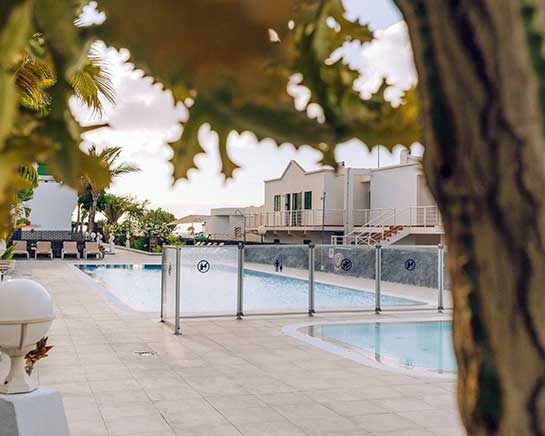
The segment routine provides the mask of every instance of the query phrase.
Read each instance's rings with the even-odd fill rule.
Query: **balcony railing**
[[[321,209],[313,209],[309,210],[278,211],[274,212],[263,212],[246,215],[246,229],[256,229],[261,226],[268,228],[295,227],[321,227],[322,225],[326,227],[340,227],[344,226],[345,218],[345,211],[341,209],[326,209],[325,211]]]

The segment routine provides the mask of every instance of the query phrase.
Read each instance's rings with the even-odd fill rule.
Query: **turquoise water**
[[[374,357],[379,362],[395,364],[409,369],[418,368],[436,371],[440,373],[447,372],[456,372],[457,369],[452,341],[452,323],[448,321],[436,321],[432,322],[375,323],[365,324],[337,324],[314,326],[309,328],[309,335],[331,341],[338,341],[363,350]]]
[[[124,303],[136,310],[145,311],[160,311],[161,265],[116,264],[103,264],[99,265],[81,264],[79,268],[92,277]],[[214,263],[209,272],[204,274],[199,273],[194,266],[183,266],[181,273],[181,314],[189,314],[216,312],[236,313],[236,269],[230,266],[216,266]],[[308,284],[306,280],[291,278],[278,273],[269,273],[245,270],[244,277],[244,311],[296,310],[308,310]],[[374,293],[355,290],[349,288],[319,283],[315,284],[315,299],[318,308],[328,309],[337,308],[374,307],[375,299]],[[408,305],[419,304],[415,301],[382,295],[382,305]]]

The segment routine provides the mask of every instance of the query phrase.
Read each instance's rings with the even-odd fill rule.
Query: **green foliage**
[[[67,0],[7,0],[0,4],[0,50],[2,54],[0,62],[0,172],[3,176],[0,180],[0,233],[6,233],[12,220],[10,204],[14,202],[18,191],[25,186],[25,181],[16,170],[24,165],[30,165],[37,161],[47,163],[56,179],[65,182],[78,190],[81,186],[82,176],[92,176],[98,186],[104,189],[109,183],[109,173],[95,160],[79,149],[80,137],[84,130],[75,121],[68,107],[68,100],[74,93],[96,110],[101,108],[100,98],[111,99],[109,78],[97,59],[88,57],[91,44],[95,39],[87,30],[73,25],[79,10],[78,2]]]
[[[95,194],[107,187],[115,173],[107,162],[121,151],[98,152],[92,147],[88,154],[79,149],[81,134],[86,130],[77,124],[68,107],[69,98],[75,94],[95,111],[101,112],[101,101],[114,101],[110,80],[102,62],[92,50],[93,43],[99,39],[110,45],[129,48],[134,64],[172,90],[176,101],[193,100],[181,137],[172,143],[174,179],[185,177],[194,164],[193,157],[202,151],[198,138],[199,129],[207,122],[218,135],[223,174],[230,177],[238,165],[229,158],[227,139],[232,131],[253,131],[258,139],[271,138],[278,143],[291,143],[295,146],[309,145],[323,152],[323,163],[335,166],[334,150],[337,143],[357,137],[370,146],[380,144],[391,147],[399,143],[408,144],[420,139],[415,92],[410,90],[400,107],[394,108],[384,99],[385,83],[370,100],[362,100],[353,87],[358,74],[341,62],[330,62],[331,53],[347,41],[369,42],[374,37],[367,27],[346,19],[342,0],[276,0],[272,2],[209,0],[134,0],[129,8],[124,0],[101,0],[100,5],[108,15],[104,25],[85,27],[79,18],[83,2],[67,0],[8,0],[0,6],[0,172],[8,176],[0,178],[0,225],[9,221],[9,205],[25,183],[16,171],[20,166],[38,161],[47,163],[54,177],[80,190],[89,184]],[[324,120],[309,119],[305,111],[297,111],[286,86],[296,73],[302,77],[301,85],[310,91],[310,102],[321,106]],[[118,174],[131,170],[120,166]],[[136,218],[128,211],[128,220]]]
[[[104,198],[104,202],[103,207],[98,209],[105,215],[108,225],[113,225],[117,223],[125,213],[129,204],[127,197],[119,196],[112,194],[105,194]]]
[[[154,247],[151,251],[154,253],[161,253],[163,251],[161,246],[159,245],[158,245]]]
[[[147,250],[147,243],[141,239],[136,239],[133,244],[133,248],[140,250]]]
[[[15,244],[10,245],[12,246],[7,247],[1,258],[4,260],[11,260],[13,257],[14,256]]]
[[[160,208],[147,211],[139,221],[139,228],[143,234],[149,237],[153,236],[158,238],[160,244],[167,241],[169,236],[171,235],[176,225],[169,224],[177,219],[173,214]]]
[[[88,211],[91,207],[93,201],[91,188],[88,184],[84,189],[84,190],[79,196],[78,200],[83,210]],[[107,195],[104,190],[101,190],[98,197],[97,204],[97,210],[103,211],[106,203]]]
[[[177,98],[191,97],[194,101],[180,139],[171,144],[174,152],[172,160],[175,179],[183,177],[194,167],[193,156],[204,151],[198,141],[199,128],[207,122],[218,135],[223,174],[229,177],[238,166],[228,156],[227,139],[231,131],[252,131],[259,139],[272,138],[279,143],[289,142],[297,146],[310,145],[324,153],[323,163],[335,166],[334,152],[335,144],[357,137],[371,146],[378,143],[390,148],[400,143],[410,144],[420,138],[414,89],[399,107],[393,108],[384,98],[385,85],[369,100],[362,100],[353,85],[358,74],[340,61],[333,64],[328,60],[333,51],[347,41],[371,42],[373,36],[367,27],[346,19],[342,0],[257,2],[241,0],[228,5],[222,0],[159,0],[151,4],[142,0],[135,3],[129,12],[121,8],[122,0],[103,0],[101,4],[108,17],[101,32],[105,40],[129,48],[135,63],[170,87]],[[296,73],[303,75],[301,84],[311,91],[310,103],[316,103],[322,108],[325,118],[324,123],[309,119],[304,111],[297,111],[286,91],[288,80]],[[266,40],[272,28],[279,36],[279,41]],[[127,41],[125,37],[128,33],[136,35]],[[160,35],[154,30],[159,27],[163,30]],[[172,65],[171,59],[177,59],[176,66]],[[327,24],[332,19],[336,25]]]
[[[169,235],[166,241],[166,244],[169,245],[176,246],[185,245],[185,242],[179,237],[175,235],[171,234],[172,235]]]

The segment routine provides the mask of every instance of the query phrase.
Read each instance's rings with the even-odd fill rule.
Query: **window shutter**
[[[304,193],[304,209],[308,210],[312,209],[312,191],[308,191]]]

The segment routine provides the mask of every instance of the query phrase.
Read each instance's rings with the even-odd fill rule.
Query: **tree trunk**
[[[76,234],[77,233],[80,225],[81,217],[81,205],[78,200],[77,209],[77,215],[75,229],[73,230]]]
[[[96,210],[98,201],[99,193],[92,192],[92,202],[89,211],[87,231],[89,234],[93,232],[94,231]]]
[[[545,64],[543,47],[544,3],[539,0],[396,0],[408,24],[418,72],[425,147],[424,170],[431,190],[441,210],[448,247],[448,266],[454,289],[454,342],[458,365],[458,401],[462,419],[470,436],[497,435],[508,436],[545,435],[545,307],[543,298],[545,283]]]

